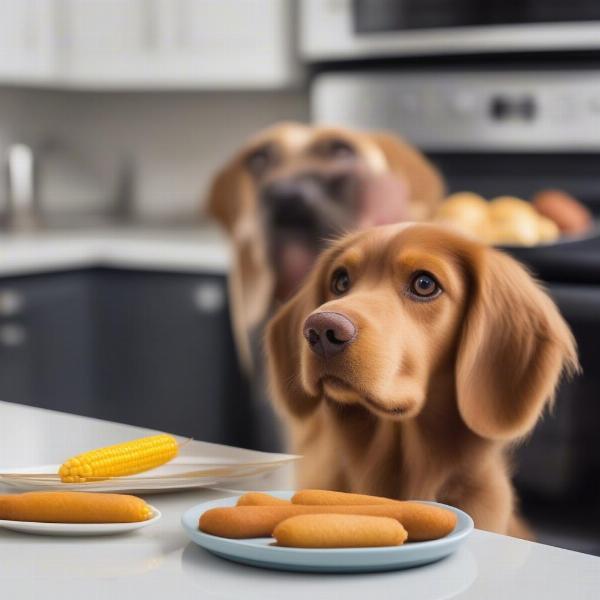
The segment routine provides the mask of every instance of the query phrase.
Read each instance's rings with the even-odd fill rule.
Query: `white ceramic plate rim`
[[[198,476],[188,476],[184,474],[180,477],[166,478],[160,479],[160,477],[150,479],[146,473],[131,477],[126,480],[117,478],[111,480],[71,484],[58,481],[31,480],[28,476],[31,472],[54,473],[58,470],[59,465],[42,465],[38,466],[4,469],[0,475],[0,483],[18,490],[46,490],[114,492],[136,492],[143,493],[166,492],[188,489],[204,488],[264,475],[276,470],[297,459],[297,457],[290,455],[290,457],[244,467],[232,468],[230,473],[222,475],[216,475],[207,471],[206,475]]]
[[[469,535],[475,526],[472,519],[468,514],[455,507],[436,502],[415,500],[416,502],[438,506],[448,509],[457,514],[461,514],[467,517],[470,522],[469,527],[455,531],[441,538],[434,540],[408,543],[400,546],[393,546],[358,548],[298,548],[275,546],[262,546],[260,548],[278,553],[293,553],[302,552],[308,554],[330,554],[334,551],[341,554],[348,553],[354,553],[358,550],[367,550],[371,553],[388,553],[392,550],[396,552],[409,552],[414,549],[425,547],[432,548],[440,545],[444,545],[450,541],[458,541]],[[233,547],[241,545],[252,547],[257,545],[255,540],[268,538],[236,539],[223,538],[202,532],[198,529],[196,533],[202,536],[217,540],[224,544],[230,543]],[[200,505],[215,503],[219,501],[210,501],[193,507],[184,513],[184,517],[189,513],[194,515]],[[283,492],[264,492],[273,495],[280,494]],[[290,491],[289,498],[294,494]],[[237,500],[240,496],[233,497]],[[231,501],[231,496],[226,499]],[[224,506],[231,506],[231,503]]]
[[[148,505],[152,511],[152,517],[145,521],[140,521],[128,523],[56,523],[25,521],[0,520],[0,527],[12,530],[30,533],[41,532],[47,534],[54,533],[62,535],[81,535],[85,533],[92,535],[96,534],[117,533],[130,531],[152,525],[162,518],[162,513],[154,506]]]

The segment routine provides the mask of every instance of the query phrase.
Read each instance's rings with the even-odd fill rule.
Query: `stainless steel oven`
[[[600,214],[600,70],[513,70],[507,67],[493,70],[415,70],[323,72],[314,79],[312,87],[312,110],[314,121],[394,131],[425,150],[444,173],[451,191],[470,190],[489,198],[505,194],[528,198],[543,188],[562,188],[588,205],[598,218]],[[584,375],[562,386],[552,415],[543,420],[529,441],[519,450],[517,480],[523,497],[533,499],[534,521],[544,514],[539,510],[574,499],[597,503],[600,498],[600,334],[600,236],[594,235],[586,239],[537,248],[507,249],[544,281],[577,337]],[[600,554],[599,530],[588,544],[585,540],[591,529],[561,538],[555,527],[562,519],[551,517],[542,540]],[[600,529],[600,514],[596,520]]]
[[[600,3],[595,0],[312,0],[302,0],[300,4],[301,28],[301,46],[304,57],[313,60],[342,60],[372,57],[449,54],[510,52],[520,51],[586,49],[600,48]]]

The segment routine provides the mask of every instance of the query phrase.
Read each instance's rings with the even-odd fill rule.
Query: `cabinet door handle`
[[[25,303],[23,294],[16,290],[12,289],[0,290],[0,317],[12,317],[22,314]]]
[[[12,323],[8,323],[0,326],[0,346],[12,348],[21,346],[26,342],[27,336],[27,332],[25,327],[19,324]]]
[[[193,291],[192,296],[193,304],[199,312],[207,314],[213,314],[219,312],[224,308],[226,301],[226,295],[223,285],[215,282],[205,282],[197,286]]]

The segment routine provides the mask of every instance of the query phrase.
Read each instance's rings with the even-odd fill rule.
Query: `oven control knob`
[[[493,119],[499,121],[505,120],[511,116],[513,109],[513,104],[511,100],[503,96],[496,96],[491,99],[489,107],[490,114]]]

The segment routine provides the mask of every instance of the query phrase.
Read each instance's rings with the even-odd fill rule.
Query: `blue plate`
[[[279,547],[274,545],[273,538],[259,538],[242,540],[223,538],[203,533],[198,530],[198,521],[201,514],[210,508],[234,506],[237,502],[238,496],[198,504],[185,512],[182,518],[182,526],[192,541],[214,554],[229,560],[263,568],[292,571],[317,572],[370,572],[396,570],[418,566],[434,562],[451,554],[463,543],[474,528],[473,520],[464,512],[454,507],[432,502],[427,503],[445,508],[455,513],[459,519],[455,528],[448,536],[433,541],[409,543],[401,546],[388,547],[328,549],[310,549]],[[280,498],[289,499],[294,492],[268,492]]]

